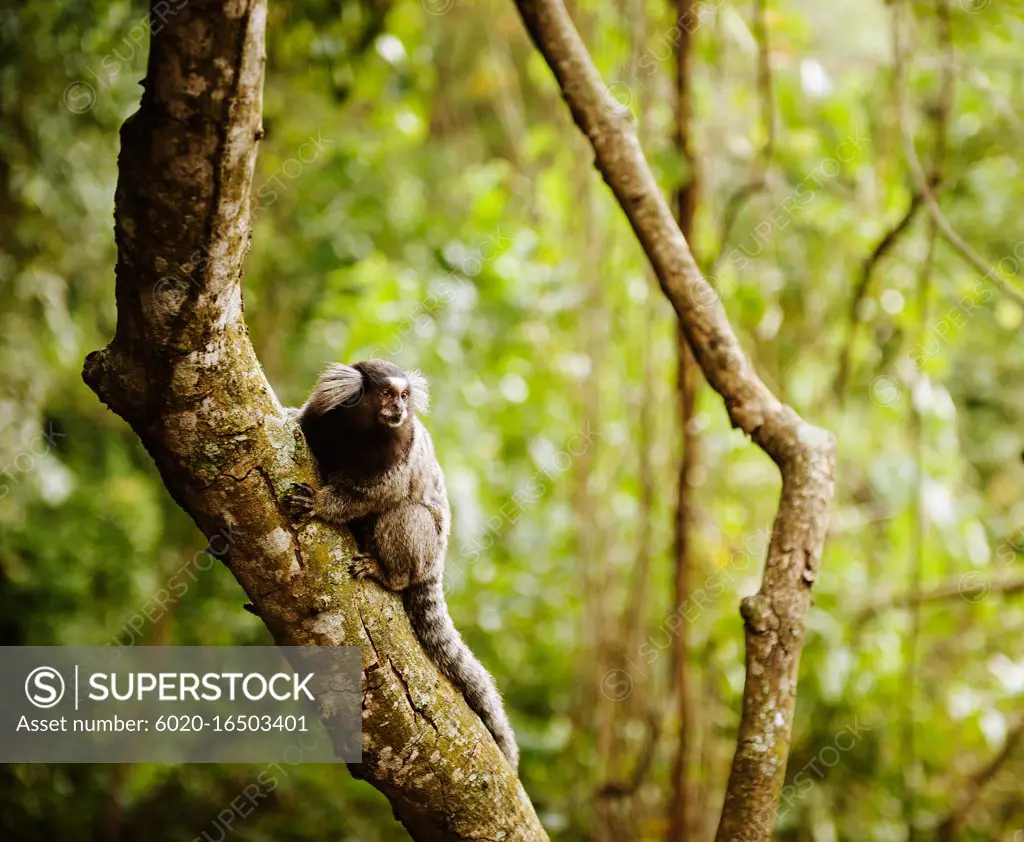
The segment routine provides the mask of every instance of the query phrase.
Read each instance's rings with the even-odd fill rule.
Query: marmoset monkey
[[[320,470],[323,486],[318,490],[296,483],[286,503],[295,518],[316,517],[331,525],[350,525],[363,551],[351,563],[354,577],[371,578],[401,595],[412,626],[428,656],[462,693],[492,735],[514,769],[518,763],[518,748],[494,681],[464,643],[449,616],[442,585],[443,568],[450,529],[450,510],[443,473],[435,456],[432,440],[418,416],[427,412],[429,396],[426,378],[418,371],[405,372],[387,361],[371,360],[350,365],[332,364],[323,372],[307,401],[298,411],[298,420]]]

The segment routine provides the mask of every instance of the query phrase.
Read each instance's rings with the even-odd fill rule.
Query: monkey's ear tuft
[[[323,371],[309,400],[307,408],[319,414],[323,414],[341,406],[353,406],[361,400],[364,392],[363,376],[358,370],[350,366],[338,363],[332,363]]]
[[[411,390],[413,407],[417,414],[422,415],[429,413],[429,384],[425,375],[420,370],[411,370],[406,373],[406,378]]]

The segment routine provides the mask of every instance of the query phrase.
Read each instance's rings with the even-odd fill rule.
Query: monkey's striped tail
[[[506,715],[501,697],[491,676],[474,656],[454,626],[448,611],[441,582],[439,578],[412,585],[402,592],[406,612],[416,635],[430,658],[463,695],[471,708],[480,718],[513,768],[518,768],[518,750],[513,731]]]

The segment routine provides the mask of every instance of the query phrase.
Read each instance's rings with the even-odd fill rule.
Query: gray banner
[[[0,685],[0,763],[19,762],[354,762],[361,761],[361,649],[357,647],[0,647],[0,673],[6,677]]]

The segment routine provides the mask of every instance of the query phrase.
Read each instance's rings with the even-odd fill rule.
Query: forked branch
[[[643,155],[629,114],[609,95],[561,0],[515,0],[528,31],[553,72],[573,118],[594,148],[597,166],[622,207],[678,317],[680,325],[709,384],[722,396],[733,425],[743,430],[777,463],[782,476],[781,496],[759,593],[743,600],[741,612],[746,624],[747,672],[738,742],[716,840],[758,842],[769,839],[783,783],[790,740],[805,616],[811,600],[810,589],[817,577],[833,490],[834,442],[830,434],[803,421],[793,410],[779,401],[759,378],[733,332],[717,294],[701,274]]]

